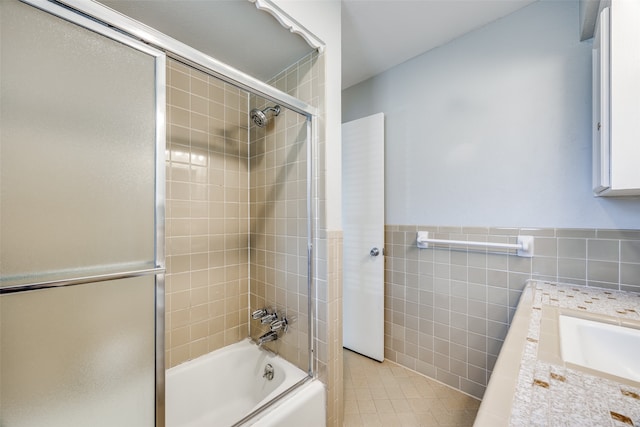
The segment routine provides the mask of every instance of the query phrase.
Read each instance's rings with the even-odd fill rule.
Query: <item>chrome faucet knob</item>
[[[265,314],[265,315],[261,317],[261,324],[269,324],[274,321],[277,320],[277,315],[276,313],[273,313],[269,314]]]
[[[259,309],[253,312],[252,313],[252,319],[257,320],[257,319],[261,319],[263,316],[267,315],[267,310],[263,308],[264,309]]]
[[[270,330],[275,332],[281,330],[285,332],[287,331],[288,325],[286,318],[283,318],[279,320],[275,320],[270,323]]]

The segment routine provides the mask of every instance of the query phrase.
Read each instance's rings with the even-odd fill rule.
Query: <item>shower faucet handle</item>
[[[259,319],[260,319],[268,314],[266,308],[262,308],[264,309],[259,309],[252,312],[252,319],[256,320]]]
[[[283,318],[279,320],[275,320],[270,323],[270,330],[274,332],[281,330],[286,333],[288,328],[288,322],[287,320],[284,316]]]
[[[276,313],[275,312],[273,313],[268,313],[262,316],[260,320],[261,322],[261,324],[270,324],[278,319],[278,317]]]

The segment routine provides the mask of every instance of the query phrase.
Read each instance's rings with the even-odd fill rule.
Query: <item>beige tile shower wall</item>
[[[307,161],[306,122],[305,117],[284,108],[277,117],[272,117],[265,128],[251,127],[252,141],[250,145],[250,265],[251,311],[266,307],[277,312],[279,316],[286,316],[289,323],[287,332],[276,341],[265,345],[305,371],[309,368],[309,351],[307,271]],[[250,327],[251,336],[255,339],[269,330],[267,325],[263,325],[257,320],[252,320]],[[265,103],[256,103],[259,108],[264,109]]]
[[[276,342],[266,345],[305,371],[309,368],[309,349],[307,273],[307,217],[307,126],[305,117],[283,107],[281,114],[272,118],[264,129],[252,125],[250,131],[250,158],[251,242],[250,259],[251,291],[250,310],[266,307],[285,313],[290,323],[288,332]],[[284,70],[270,81],[274,87],[310,103],[312,96],[312,87],[317,86],[317,68],[312,66],[317,62],[317,55],[311,54]],[[257,339],[268,328],[253,320],[250,325],[251,336]],[[263,109],[274,104],[256,96],[251,96],[251,107]]]
[[[168,104],[166,169],[167,185],[166,238],[166,364],[170,367],[240,340],[248,335],[248,120],[248,94],[217,79],[183,65],[173,60],[168,60]]]
[[[315,148],[313,183],[316,194],[313,203],[316,218],[313,227],[316,232],[313,244],[315,257],[313,266],[315,279],[315,301],[316,321],[314,327],[315,368],[318,376],[326,385],[328,398],[327,414],[328,426],[342,426],[342,319],[341,280],[342,258],[334,254],[341,253],[342,243],[342,233],[338,231],[327,231],[326,225],[324,183],[326,176],[325,157],[324,106],[325,76],[324,71],[325,59],[323,54],[312,53],[277,75],[270,82],[273,86],[319,109],[319,124],[317,144]],[[252,308],[262,297],[258,290],[251,298]],[[265,304],[269,305],[270,301],[265,297]]]
[[[329,268],[327,234],[325,215],[325,196],[324,191],[325,169],[325,138],[324,125],[325,55],[313,52],[272,78],[270,82],[273,86],[317,108],[319,112],[319,123],[317,139],[313,159],[313,184],[315,196],[312,202],[315,218],[312,226],[315,231],[313,246],[314,255],[313,266],[315,284],[314,282],[316,321],[314,327],[315,368],[319,377],[330,390],[331,384],[327,375],[329,333],[327,327],[329,287],[336,287],[338,283],[329,283],[328,274]]]
[[[640,292],[640,230],[560,229],[531,229],[386,225],[385,246],[387,253],[385,268],[385,357],[474,396],[482,397],[526,280],[531,278]],[[434,238],[505,243],[514,243],[517,235],[535,235],[535,257],[529,258],[487,252],[483,250],[451,249],[447,246],[425,249],[416,248],[416,234],[417,230],[430,232]]]

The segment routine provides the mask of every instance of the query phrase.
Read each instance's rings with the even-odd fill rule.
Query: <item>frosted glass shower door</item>
[[[164,183],[164,54],[98,23],[48,1],[30,0],[36,7],[14,0],[1,0],[0,5],[0,416],[1,426],[162,426],[163,351],[162,347]]]
[[[0,400],[1,407],[0,424],[4,426],[106,426],[153,426],[154,414],[154,276],[148,276],[10,294],[0,295],[0,309],[2,360]]]

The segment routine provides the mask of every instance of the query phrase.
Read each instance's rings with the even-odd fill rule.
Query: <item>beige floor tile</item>
[[[407,400],[412,409],[415,414],[421,414],[430,413],[431,401],[430,399],[422,398],[411,398]]]
[[[390,399],[401,399],[405,398],[405,396],[400,387],[392,386],[388,386],[386,387],[385,387],[387,394]]]
[[[393,376],[387,376],[383,377],[381,377],[382,384],[386,387],[399,387],[400,386],[397,378]]]
[[[383,366],[383,364],[381,364],[379,369],[378,374],[381,378],[389,377],[393,377],[393,374],[390,368],[388,367]]]
[[[413,382],[415,378],[415,376],[407,376],[405,377],[395,377],[398,385],[402,388],[406,387],[413,386]]]
[[[437,421],[433,416],[431,413],[426,413],[422,414],[417,414],[418,426],[423,427],[435,427],[439,426],[439,425]]]
[[[350,400],[355,400],[357,399],[357,395],[356,394],[355,389],[351,388],[345,388],[344,391],[343,397],[345,401]]]
[[[440,426],[457,427],[463,427],[472,426],[473,422],[475,418],[476,411],[456,410],[450,411],[447,410],[443,411],[438,411],[434,412],[434,416],[438,422]]]
[[[365,400],[358,400],[357,402],[360,415],[365,414],[377,414],[377,410],[373,400],[369,399]]]
[[[459,427],[472,426],[479,405],[479,401],[453,389],[394,363],[387,361],[380,363],[347,350],[343,352],[344,362],[344,406],[345,412],[344,427],[375,427],[379,426],[386,427]]]
[[[404,399],[391,399],[391,402],[393,407],[396,414],[407,413],[413,413],[412,409],[407,400],[403,398]]]
[[[371,400],[372,396],[369,388],[367,387],[358,387],[354,389],[354,392],[356,396],[356,400]],[[456,409],[460,409],[458,408],[453,408]]]
[[[398,418],[402,427],[414,427],[418,426],[418,420],[417,416],[413,413],[411,412],[407,412],[409,413],[404,413],[398,414]]]
[[[345,413],[344,418],[343,427],[366,427],[363,423],[361,419],[359,414],[349,414]]]
[[[432,413],[436,411],[447,411],[447,410],[442,401],[442,399],[434,398],[426,398],[429,402],[429,407],[432,412]]]
[[[417,377],[411,379],[412,384],[418,391],[422,397],[435,397],[436,392],[428,380],[423,377]]]
[[[386,389],[383,387],[374,387],[370,388],[371,397],[374,399],[386,399],[388,398],[388,394],[386,393]]]
[[[443,398],[439,399],[445,409],[450,410],[457,410],[464,409],[464,403],[461,399],[449,397],[448,396]]]
[[[367,383],[370,388],[379,388],[384,387],[384,383],[382,379],[378,376],[377,375],[375,376],[371,376],[367,378]]]
[[[354,400],[344,401],[344,409],[345,415],[348,414],[359,414],[359,410],[358,408],[357,401]]]
[[[408,370],[402,367],[398,366],[395,366],[390,369],[395,377],[405,377],[409,376],[409,374]]]
[[[388,399],[376,399],[375,401],[374,399],[374,404],[377,410],[378,414],[395,414],[395,410],[393,408],[391,401]]]
[[[465,404],[465,409],[469,410],[473,410],[477,411],[479,409],[481,401],[477,399],[473,398],[469,396],[464,396]]]
[[[398,417],[395,413],[391,413],[389,414],[379,414],[380,419],[384,427],[400,427],[401,425],[400,419]]]
[[[368,427],[386,427],[382,422],[379,417],[377,413],[372,413],[374,414],[361,414],[360,416],[363,424]]]
[[[408,385],[403,385],[402,384],[401,389],[404,395],[407,399],[420,397],[421,396],[416,387],[412,384],[406,384]]]
[[[465,395],[461,395],[453,397],[447,397],[440,400],[444,405],[446,409],[450,410],[473,409],[478,409],[476,405],[477,400],[472,398]]]
[[[354,376],[352,373],[352,383],[354,388],[359,388],[368,387],[367,378],[366,376]]]

